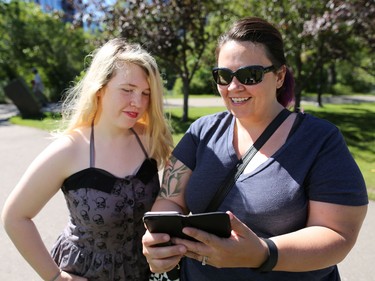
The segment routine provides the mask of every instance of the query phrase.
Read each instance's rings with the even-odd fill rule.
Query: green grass
[[[339,127],[345,139],[352,154],[360,168],[364,176],[366,183],[369,196],[372,200],[375,200],[375,113],[375,103],[364,103],[360,104],[326,104],[323,108],[307,105],[303,106],[305,112],[327,120]],[[225,107],[191,107],[189,110],[189,120],[185,123],[181,122],[182,108],[177,108],[167,109],[166,113],[172,125],[174,142],[177,143],[181,138],[192,122],[201,116],[225,110]],[[58,116],[53,116],[49,114],[42,120],[35,120],[23,119],[19,117],[13,117],[10,121],[15,124],[29,126],[51,131],[57,128],[58,122]]]
[[[60,123],[61,116],[59,114],[45,113],[45,117],[44,118],[34,119],[23,119],[23,118],[19,116],[15,116],[10,119],[10,123],[22,126],[27,126],[36,128],[48,131],[50,131],[50,132],[55,130],[59,127]]]
[[[207,115],[225,110],[225,107],[191,107],[188,111],[188,117],[189,117],[187,122],[181,122],[182,114],[182,108],[176,108],[166,109],[166,114],[170,121],[171,125],[173,129],[173,140],[176,145],[180,140],[192,122],[202,116]]]

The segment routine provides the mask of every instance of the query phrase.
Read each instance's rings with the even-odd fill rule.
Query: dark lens
[[[215,69],[213,72],[214,79],[217,84],[222,85],[226,85],[230,84],[230,83],[232,79],[232,73],[230,70],[222,69]]]
[[[248,85],[252,85],[257,84],[261,82],[263,77],[263,71],[262,67],[252,66],[248,66],[250,67],[245,67],[238,70],[237,69],[236,75],[237,79],[243,84]]]

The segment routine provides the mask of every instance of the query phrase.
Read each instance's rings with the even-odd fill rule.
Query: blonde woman
[[[142,253],[141,240],[145,230],[142,221],[143,214],[150,209],[159,190],[158,168],[164,165],[172,148],[172,137],[163,114],[162,83],[159,71],[154,58],[137,44],[130,44],[122,39],[112,39],[94,53],[91,64],[82,80],[74,87],[69,90],[63,109],[63,120],[67,124],[62,134],[35,159],[8,198],[2,213],[2,217],[6,231],[20,252],[41,277],[44,280],[148,280],[149,276],[148,264]],[[70,213],[69,223],[58,238],[50,254],[43,243],[32,219],[60,189],[64,194]]]

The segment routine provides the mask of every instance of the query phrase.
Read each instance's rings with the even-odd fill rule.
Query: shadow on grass
[[[171,125],[173,129],[173,133],[176,134],[184,134],[192,123],[196,120],[188,117],[188,121],[184,122],[181,121],[181,116],[176,115],[172,113],[170,115],[170,119]]]

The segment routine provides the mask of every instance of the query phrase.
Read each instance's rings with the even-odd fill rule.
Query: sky
[[[38,3],[42,5],[43,9],[53,8],[54,9],[61,9],[61,0],[34,0],[35,3]]]

